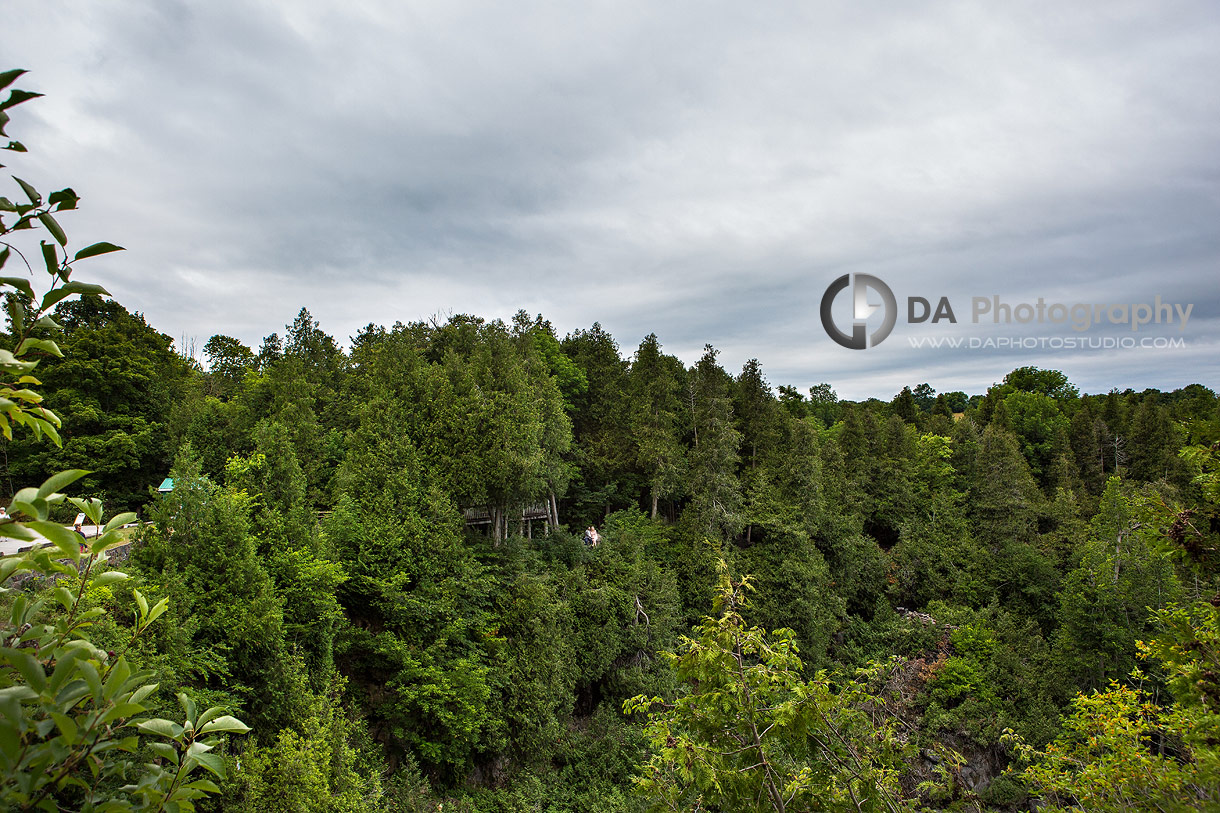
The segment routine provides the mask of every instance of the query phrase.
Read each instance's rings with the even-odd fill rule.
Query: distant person
[[[85,541],[86,536],[82,528],[81,523],[77,522],[74,527],[75,532],[81,537],[80,550],[83,553],[87,551],[87,547]]]
[[[600,541],[600,536],[594,526],[589,526],[584,535],[584,541],[587,546],[594,547],[598,545]]]

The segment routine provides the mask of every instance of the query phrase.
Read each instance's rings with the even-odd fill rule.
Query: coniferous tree
[[[734,424],[730,391],[731,380],[716,361],[717,352],[708,344],[703,356],[690,375],[689,394],[694,444],[690,458],[690,478],[691,503],[689,509],[702,532],[710,536],[735,535],[741,524],[741,487],[737,476],[741,435]]]
[[[662,354],[656,334],[650,334],[642,340],[629,372],[630,427],[636,450],[636,463],[645,473],[651,505],[650,516],[657,519],[659,500],[673,498],[680,493],[686,466],[686,453],[681,441],[680,431],[682,416],[680,394],[685,373],[677,359]]]

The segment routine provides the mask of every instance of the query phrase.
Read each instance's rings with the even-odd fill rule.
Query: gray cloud
[[[286,324],[303,304],[341,341],[369,321],[386,324],[454,310],[508,318],[517,308],[543,312],[562,332],[602,321],[628,352],[650,331],[690,363],[710,341],[730,368],[758,356],[774,383],[831,382],[846,397],[885,396],[926,379],[939,389],[979,390],[1020,364],[1059,365],[1086,389],[1216,383],[1220,189],[1219,11],[1209,2],[1130,3],[894,4],[578,4],[235,2],[49,2],[24,18],[8,19],[0,40],[9,59],[34,71],[25,85],[47,92],[12,125],[35,151],[24,163],[42,186],[71,183],[85,198],[69,234],[123,243],[130,251],[92,264],[119,299],[173,336],[235,335],[252,344]],[[849,271],[878,274],[902,296],[991,294],[1136,301],[1158,294],[1196,302],[1190,350],[1100,353],[955,353],[907,348],[901,330],[882,347],[856,354],[831,344],[816,322],[817,303],[830,280]]]

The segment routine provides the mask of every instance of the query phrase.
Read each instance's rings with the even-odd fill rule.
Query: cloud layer
[[[342,342],[366,322],[386,324],[454,311],[508,317],[519,308],[542,313],[563,333],[599,321],[630,350],[649,331],[690,363],[709,341],[730,369],[758,356],[773,383],[831,382],[845,397],[889,396],[906,383],[978,391],[1017,365],[1057,366],[1087,391],[1218,383],[1220,232],[1220,50],[1220,9],[1210,2],[1127,3],[895,4],[515,3],[129,2],[51,0],[6,23],[0,42],[12,63],[33,70],[23,85],[48,95],[24,108],[10,130],[34,149],[20,168],[42,187],[71,184],[85,198],[68,231],[82,241],[110,239],[130,248],[123,256],[95,261],[90,274],[166,333],[198,339],[225,332],[255,345],[305,306]],[[1182,349],[1083,352],[915,350],[908,338],[948,331],[900,324],[886,344],[860,354],[830,343],[817,320],[818,301],[835,276],[864,272],[882,277],[900,298],[1005,294],[1015,300],[1144,301],[1154,296],[1196,304]]]

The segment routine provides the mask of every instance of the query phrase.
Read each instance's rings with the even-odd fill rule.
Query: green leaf
[[[31,542],[37,539],[36,535],[20,523],[13,522],[9,523],[0,524],[0,536],[10,538]],[[14,512],[14,508],[10,505],[9,510],[10,515]]]
[[[131,522],[136,521],[137,515],[133,512],[124,512],[113,517],[106,524],[103,529],[103,533],[107,533]]]
[[[128,718],[147,711],[145,706],[135,703],[127,702],[117,704],[107,711],[101,718],[99,722],[104,725],[109,724],[117,720]]]
[[[196,710],[195,702],[185,693],[180,692],[176,695],[179,703],[185,714],[186,722],[188,727],[193,727],[194,725]]]
[[[146,624],[150,624],[167,611],[169,603],[169,597],[164,597],[157,602],[150,610],[147,617]]]
[[[20,142],[16,141],[10,141],[8,145],[2,148],[6,150],[23,153],[28,152],[27,148]]]
[[[50,422],[36,418],[34,418],[35,424],[42,432],[48,435],[52,441],[58,447],[62,447],[62,442],[60,437],[54,426]]]
[[[0,348],[0,366],[27,373],[33,370],[37,365],[37,361],[29,362],[20,361],[11,352],[6,349]]]
[[[176,766],[178,765],[179,759],[176,748],[172,745],[168,743],[158,742],[151,742],[147,744],[151,751]]]
[[[80,197],[70,188],[66,188],[52,193],[48,197],[48,204],[55,206],[55,211],[62,211],[75,209]]]
[[[28,652],[21,650],[5,650],[3,658],[18,671],[28,685],[36,692],[42,692],[46,685],[47,681],[43,665]]]
[[[201,790],[210,793],[220,793],[220,788],[210,780],[206,779],[199,779],[184,785],[184,788]]]
[[[44,94],[39,93],[15,89],[10,92],[8,99],[0,103],[0,110],[4,110],[15,106],[29,100],[40,97]]]
[[[122,691],[124,685],[131,674],[132,670],[124,657],[120,657],[112,667],[103,687],[104,694],[109,700],[117,697]]]
[[[158,689],[159,684],[146,684],[135,691],[131,697],[131,701],[137,703],[141,702]]]
[[[28,570],[31,566],[29,562],[23,558],[11,557],[10,558],[0,559],[0,585],[4,582],[18,570]]]
[[[214,744],[202,741],[195,741],[189,745],[186,754],[193,757],[199,754],[208,752],[214,749]],[[212,743],[216,743],[216,740],[212,740]]]
[[[58,256],[54,246],[42,240],[40,244],[45,266],[49,274],[57,275],[59,271],[59,265]]]
[[[198,754],[194,757],[200,765],[220,779],[225,779],[225,773],[224,760],[220,755],[212,753],[207,753],[203,754]]]
[[[83,498],[69,497],[69,501],[88,517],[92,524],[99,526],[103,508],[101,501],[95,498]]]
[[[15,354],[20,356],[25,354],[30,349],[38,349],[57,357],[62,358],[63,354],[57,344],[52,340],[33,338],[27,338],[22,341]]]
[[[108,242],[99,242],[78,251],[74,257],[74,261],[80,260],[113,252],[126,250],[122,247]]]
[[[19,184],[31,202],[32,205],[37,206],[41,204],[42,200],[41,196],[36,189],[22,179],[12,176],[15,181]]]
[[[77,647],[68,650],[59,656],[49,682],[52,692],[57,692],[77,670],[76,661],[87,653]]]
[[[60,246],[66,246],[67,238],[62,228],[49,212],[45,212],[38,215],[38,218],[44,227],[49,231],[52,236]]]
[[[100,607],[94,607],[77,616],[80,622],[92,621],[93,619],[102,617],[107,615],[107,609]]]
[[[216,732],[229,732],[244,733],[250,731],[251,729],[235,717],[226,715],[217,718],[203,726],[199,732],[204,734]]]
[[[32,700],[38,699],[39,694],[26,685],[15,685],[0,689],[0,703],[15,699],[19,701]]]
[[[202,726],[223,714],[224,710],[224,707],[216,706],[208,709],[198,716],[197,726]]]
[[[7,88],[14,81],[23,74],[27,73],[27,69],[13,69],[0,73],[0,90]]]
[[[55,523],[43,520],[36,520],[26,523],[29,527],[39,533],[58,547],[63,554],[75,561],[79,560],[80,554],[80,545],[83,541],[81,537],[73,531]]]
[[[16,297],[6,297],[6,307],[9,313],[13,328],[12,332],[19,335],[24,332],[25,318],[25,308],[20,298]]]
[[[67,587],[59,586],[55,588],[53,595],[56,599],[66,611],[70,611],[76,602],[76,597]]]
[[[137,727],[140,731],[172,739],[178,738],[183,732],[183,727],[166,719],[156,718],[138,722]]]
[[[100,701],[102,681],[96,665],[88,659],[82,657],[78,661],[78,669],[82,677],[90,692],[96,700]]]
[[[92,584],[102,586],[125,580],[130,578],[128,574],[117,570],[110,570],[93,577]]]
[[[57,726],[68,742],[73,742],[76,738],[78,732],[78,728],[74,720],[70,717],[61,713],[51,712],[51,716]]]
[[[36,496],[44,499],[57,492],[74,482],[92,473],[90,470],[73,469],[59,472],[51,476],[37,489]]]
[[[95,284],[78,282],[69,282],[61,286],[48,291],[43,297],[40,309],[44,311],[71,295],[76,294],[95,294],[109,296],[109,292],[103,287]]]

